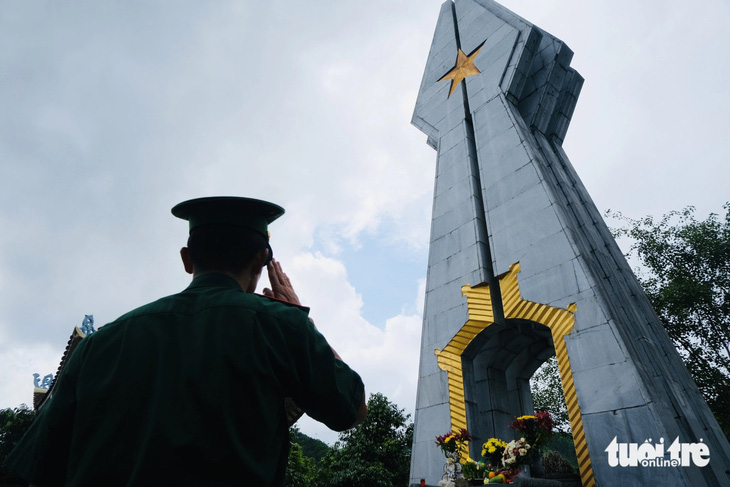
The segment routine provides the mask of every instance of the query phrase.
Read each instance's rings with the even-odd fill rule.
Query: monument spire
[[[514,417],[533,412],[528,379],[547,358],[557,355],[583,485],[730,485],[730,447],[676,351],[562,147],[583,80],[570,65],[573,53],[564,43],[491,0],[453,0],[442,5],[412,120],[437,152],[437,162],[410,482],[425,478],[428,485],[437,485],[442,475],[443,458],[434,444],[435,437],[451,428],[467,427],[474,436],[472,458],[479,457],[481,444],[491,437],[513,438],[507,426]],[[611,449],[621,443],[641,444],[660,439],[708,448],[710,461],[678,466],[646,467],[616,467]]]

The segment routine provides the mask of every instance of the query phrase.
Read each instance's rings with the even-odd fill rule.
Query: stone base
[[[513,485],[523,487],[565,487],[560,481],[556,480],[536,478],[524,477],[518,475],[513,478]]]

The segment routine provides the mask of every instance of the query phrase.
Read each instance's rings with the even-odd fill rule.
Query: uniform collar
[[[235,289],[241,292],[241,288],[237,281],[231,277],[227,275],[219,273],[207,273],[195,278],[188,287],[187,289],[210,287],[227,288]],[[310,310],[310,308],[271,297],[253,293],[254,296],[281,303],[287,306],[298,308],[308,314]]]
[[[207,287],[218,287],[233,288],[242,292],[241,287],[235,279],[227,275],[213,272],[204,274],[193,279],[188,288],[189,289]]]

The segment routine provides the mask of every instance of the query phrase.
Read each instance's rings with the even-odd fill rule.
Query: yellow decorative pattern
[[[564,337],[571,332],[575,323],[574,313],[576,309],[575,304],[569,305],[567,310],[523,300],[520,293],[517,275],[520,271],[519,263],[511,265],[509,272],[499,277],[505,319],[518,319],[527,320],[547,326],[551,331],[573,434],[574,442],[583,486],[590,487],[596,486],[591,464]],[[439,367],[447,372],[452,430],[467,427],[465,399],[461,356],[475,337],[494,322],[494,318],[489,286],[474,286],[464,285],[461,293],[467,297],[468,321],[459,331],[444,349],[435,351]]]

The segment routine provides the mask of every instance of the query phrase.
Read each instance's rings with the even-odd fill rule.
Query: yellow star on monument
[[[451,88],[449,93],[449,97],[460,83],[465,77],[481,73],[478,68],[474,64],[474,60],[482,46],[481,44],[477,49],[475,49],[468,57],[459,47],[457,57],[456,66],[439,80],[452,79]]]

